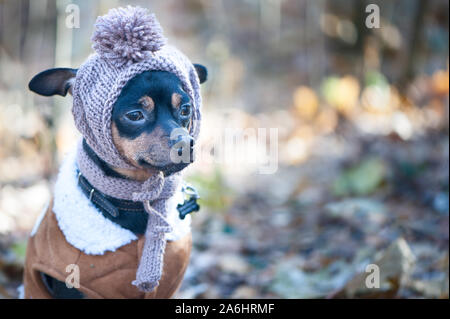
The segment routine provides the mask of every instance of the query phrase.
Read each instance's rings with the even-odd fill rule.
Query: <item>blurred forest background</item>
[[[187,170],[188,180],[198,188],[202,197],[202,210],[193,217],[194,248],[190,265],[178,297],[185,298],[340,298],[376,297],[391,298],[449,298],[449,2],[445,0],[397,0],[393,1],[335,0],[177,0],[130,1],[0,0],[0,298],[17,298],[16,287],[20,284],[27,237],[39,213],[49,199],[60,162],[79,137],[70,114],[71,97],[41,98],[28,91],[27,84],[34,74],[51,67],[78,67],[92,51],[90,39],[96,17],[119,5],[140,5],[155,12],[169,40],[196,62],[206,65],[210,71],[209,81],[203,86],[204,112],[202,139],[205,143],[226,128],[279,128],[279,169],[274,175],[261,175],[254,164],[231,165],[199,161]],[[365,289],[365,266],[376,263],[381,271],[381,289]],[[365,28],[366,6],[371,3],[380,6],[381,26],[378,30]],[[80,28],[65,27],[66,7],[70,2],[80,7]]]

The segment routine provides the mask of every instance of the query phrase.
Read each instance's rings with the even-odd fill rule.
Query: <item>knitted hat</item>
[[[73,106],[72,110],[76,126],[91,147],[101,159],[113,166],[123,168],[133,168],[119,153],[112,140],[111,123],[111,118],[113,106],[127,82],[140,73],[151,70],[167,71],[176,75],[182,83],[183,88],[193,101],[193,123],[190,134],[194,139],[198,138],[201,104],[200,85],[197,73],[193,65],[185,55],[175,48],[166,44],[166,40],[162,33],[162,29],[154,14],[149,14],[145,8],[127,6],[127,8],[112,9],[104,16],[98,18],[95,25],[95,30],[92,37],[94,52],[78,70],[73,88]]]

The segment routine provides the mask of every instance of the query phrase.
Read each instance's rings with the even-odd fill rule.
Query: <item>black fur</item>
[[[202,84],[202,83],[206,82],[208,75],[207,68],[205,66],[198,64],[194,64],[194,66],[197,72],[199,79],[200,83]]]
[[[78,290],[74,288],[68,288],[65,282],[60,281],[46,274],[41,272],[41,279],[43,283],[52,297],[52,298],[57,299],[81,299],[85,298],[84,294]]]
[[[145,132],[150,133],[156,126],[160,126],[169,137],[173,129],[181,127],[186,127],[186,123],[181,118],[179,110],[175,110],[172,106],[172,94],[177,93],[182,96],[181,105],[192,105],[192,102],[187,93],[182,88],[182,83],[174,74],[163,71],[146,71],[134,77],[125,85],[113,108],[112,119],[118,129],[120,136],[133,139]],[[148,113],[138,101],[144,96],[150,96],[155,104],[154,109]],[[140,111],[144,113],[145,120],[138,123],[127,119],[126,114],[133,111]]]
[[[48,96],[57,95],[66,96],[72,84],[70,80],[76,76],[77,69],[65,68],[56,68],[43,71],[33,77],[29,83],[28,87],[32,91],[36,93],[44,96]]]

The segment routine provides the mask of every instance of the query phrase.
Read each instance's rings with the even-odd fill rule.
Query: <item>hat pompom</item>
[[[105,15],[98,18],[95,25],[95,30],[92,38],[94,50],[102,57],[109,60],[118,66],[127,65],[141,61],[145,59],[153,52],[157,51],[166,44],[166,39],[163,35],[163,31],[154,14],[149,14],[147,10],[140,7],[133,7],[129,6],[125,8],[112,9]]]

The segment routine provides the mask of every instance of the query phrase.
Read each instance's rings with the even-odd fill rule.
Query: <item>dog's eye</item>
[[[185,104],[180,107],[180,115],[184,117],[186,117],[190,115],[191,111],[191,106],[189,104]]]
[[[134,121],[139,121],[145,118],[142,112],[140,111],[133,111],[131,112],[130,112],[125,115],[129,120]]]

